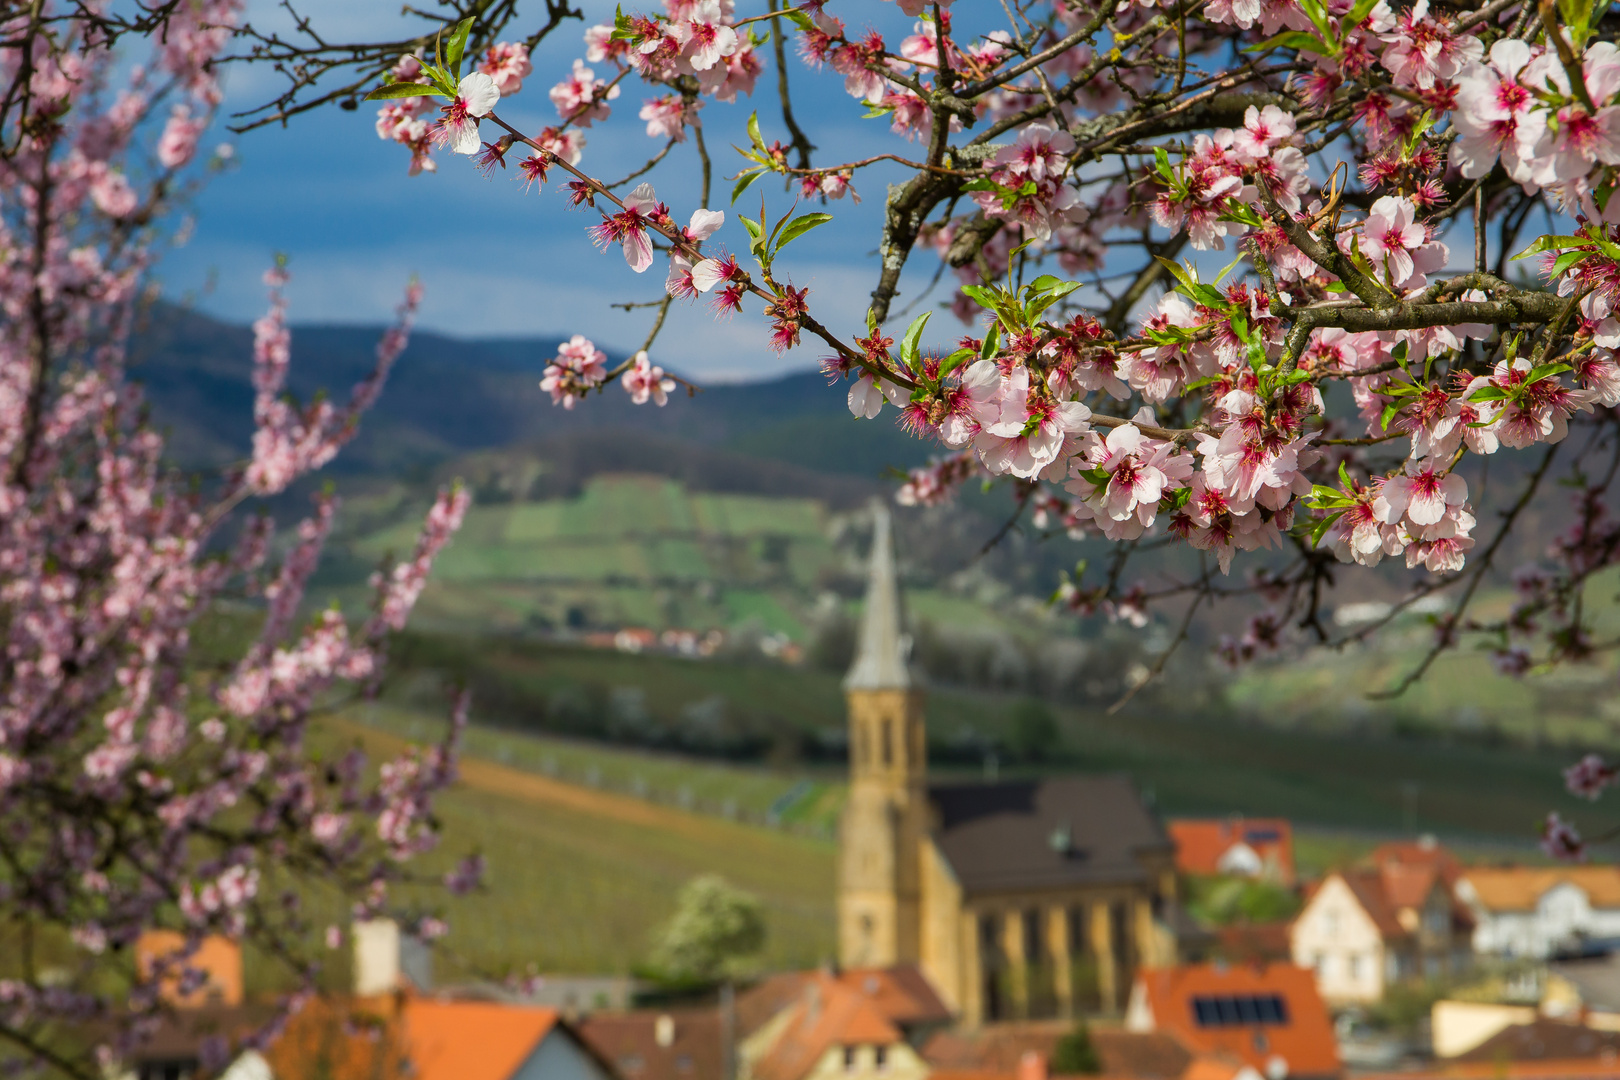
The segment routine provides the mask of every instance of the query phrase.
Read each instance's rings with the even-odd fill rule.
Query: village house
[[[1477,868],[1466,871],[1458,882],[1458,894],[1471,911],[1476,924],[1472,941],[1475,952],[1506,957],[1545,959],[1557,953],[1580,949],[1585,943],[1597,941],[1620,942],[1620,869],[1609,865],[1547,868],[1521,867]]]
[[[1183,874],[1202,876],[1231,876],[1258,879],[1291,888],[1295,881],[1291,824],[1287,819],[1234,817],[1222,819],[1180,819],[1167,822],[1167,830],[1176,848],[1176,868]]]
[[[1291,964],[1239,965],[1212,963],[1146,970],[1137,975],[1125,1021],[1127,1031],[1171,1033],[1196,1052],[1236,1060],[1272,1080],[1339,1077],[1341,1069],[1331,1018],[1309,971]]]
[[[1435,979],[1460,973],[1471,965],[1472,916],[1454,897],[1437,859],[1406,860],[1390,857],[1368,867],[1334,871],[1312,890],[1289,932],[1293,962],[1314,972],[1320,995],[1333,1006],[1379,1001],[1391,985],[1410,980]]]
[[[838,898],[839,959],[848,969],[917,964],[964,1024],[1120,1010],[1137,966],[1175,962],[1175,944],[1163,918],[1176,901],[1175,849],[1159,823],[1124,777],[1072,777],[967,785],[929,785],[921,679],[909,662],[887,509],[878,506],[875,515],[870,584],[854,662],[844,683],[849,709],[851,783],[841,828]]]
[[[911,965],[888,969],[821,970],[773,975],[738,998],[736,1012],[739,1043],[737,1052],[739,1080],[808,1080],[820,1076],[891,1077],[900,1080],[921,1080],[931,1072],[917,1050],[925,1035],[951,1023],[951,1013],[919,970]]]

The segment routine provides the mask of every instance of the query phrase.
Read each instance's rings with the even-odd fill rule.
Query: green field
[[[1620,824],[1620,803],[1610,798],[1591,805],[1563,793],[1560,771],[1575,751],[1413,731],[1286,728],[1196,702],[1178,710],[1171,698],[1111,716],[1100,710],[1052,707],[1057,733],[1043,761],[1014,763],[1001,753],[998,770],[1128,772],[1162,811],[1169,814],[1276,814],[1304,824],[1339,829],[1436,832],[1447,836],[1529,843],[1549,809],[1575,819],[1592,835]],[[690,661],[537,643],[420,637],[403,640],[397,656],[424,688],[449,680],[473,687],[476,719],[506,732],[505,738],[570,734],[575,740],[535,754],[622,754],[603,743],[640,743],[701,752],[705,737],[734,754],[769,760],[782,772],[761,790],[776,793],[800,777],[839,780],[844,707],[837,674],[771,665]],[[938,775],[982,775],[986,757],[975,748],[1006,740],[1017,699],[992,693],[936,689],[927,702],[931,760]],[[672,779],[688,759],[635,755],[637,765],[596,763],[604,777],[641,774],[649,787],[698,786],[705,781]],[[426,699],[399,689],[388,700],[406,710],[421,710]],[[776,795],[737,795],[738,806],[757,805]]]
[[[700,873],[718,873],[762,898],[767,912],[768,941],[760,963],[767,969],[813,966],[833,956],[833,843],[779,829],[756,827],[550,779],[483,759],[475,750],[464,762],[461,779],[434,803],[446,841],[424,866],[436,868],[475,848],[487,859],[486,890],[468,897],[448,899],[446,912],[452,928],[438,968],[446,979],[534,970],[556,973],[625,973],[646,960],[653,934],[670,915],[678,887]],[[378,753],[397,750],[400,741],[374,731],[359,734]],[[344,724],[346,738],[360,730]]]

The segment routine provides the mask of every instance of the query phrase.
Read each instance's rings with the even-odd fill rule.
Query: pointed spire
[[[909,668],[910,637],[904,633],[904,622],[896,570],[889,509],[881,500],[873,500],[874,525],[868,590],[853,663],[844,681],[845,690],[911,689],[918,681]]]

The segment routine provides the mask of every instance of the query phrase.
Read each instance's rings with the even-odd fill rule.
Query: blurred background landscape
[[[818,373],[706,388],[661,410],[633,406],[616,387],[566,412],[537,388],[553,340],[465,340],[418,332],[355,442],[324,475],[344,499],[311,602],[364,610],[368,577],[384,557],[405,557],[434,489],[460,477],[476,499],[465,526],[438,564],[409,630],[393,646],[389,679],[378,701],[346,706],[326,727],[333,744],[431,738],[442,729],[449,686],[470,684],[475,699],[463,781],[440,807],[451,832],[489,858],[491,890],[464,900],[452,954],[480,971],[528,961],[547,971],[623,973],[636,967],[681,882],[713,870],[762,897],[770,923],[766,968],[810,966],[833,954],[834,829],[844,792],[845,715],[839,681],[851,655],[870,535],[869,499],[892,496],[896,470],[922,463],[930,449],[882,419],[858,422]],[[1022,524],[985,551],[1013,508],[1007,493],[969,490],[954,507],[897,511],[898,550],[917,658],[929,676],[930,771],[971,776],[1057,771],[1128,772],[1163,814],[1278,815],[1296,822],[1301,870],[1324,869],[1391,836],[1431,831],[1471,856],[1529,858],[1540,819],[1557,808],[1595,835],[1620,824],[1613,804],[1575,804],[1558,774],[1581,750],[1620,743],[1611,663],[1517,681],[1495,676],[1485,654],[1447,655],[1425,681],[1392,703],[1368,699],[1433,632],[1425,609],[1401,617],[1371,645],[1292,652],[1232,674],[1215,660],[1213,646],[1251,611],[1236,604],[1194,624],[1169,673],[1109,712],[1171,642],[1175,627],[1161,616],[1142,627],[1076,616],[1048,603],[1062,573],[1099,549]],[[162,303],[147,311],[134,365],[177,463],[207,471],[243,458],[251,412],[251,330]],[[293,336],[293,392],[344,395],[371,365],[375,330],[301,326]],[[1353,628],[1400,594],[1401,573],[1350,598],[1329,597],[1338,627]],[[308,487],[267,506],[286,531],[308,505]],[[236,631],[227,615],[215,630],[223,646]],[[1509,602],[1506,589],[1486,597],[1485,612]],[[1612,606],[1613,581],[1591,593]]]

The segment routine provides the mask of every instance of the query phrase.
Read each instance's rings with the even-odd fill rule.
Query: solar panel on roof
[[[1254,995],[1200,995],[1192,997],[1191,1004],[1195,1023],[1201,1027],[1283,1026],[1289,1022],[1286,1001],[1279,994],[1258,994]]]

